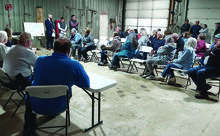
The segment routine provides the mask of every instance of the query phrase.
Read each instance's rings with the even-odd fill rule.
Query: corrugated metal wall
[[[115,18],[121,13],[118,13],[119,9],[120,9],[119,5],[122,5],[122,0],[0,0],[0,13],[0,27],[1,29],[5,29],[7,23],[8,24],[9,23],[8,18],[8,13],[5,9],[5,4],[9,3],[13,5],[13,7],[12,11],[10,11],[11,26],[14,32],[21,32],[24,30],[23,27],[23,23],[26,22],[36,22],[36,7],[40,5],[43,9],[44,15],[45,20],[47,18],[47,14],[50,13],[53,15],[53,20],[58,20],[62,16],[64,17],[67,25],[69,21],[72,14],[76,14],[76,19],[80,22],[79,25],[79,29],[80,33],[82,33],[88,22],[88,26],[91,30],[91,32],[94,36],[96,38],[100,37],[99,36],[99,15],[103,13],[102,12],[104,9],[109,18]],[[109,36],[112,34],[113,30],[110,30],[110,26],[109,28]],[[97,11],[97,13],[92,12],[92,10]]]

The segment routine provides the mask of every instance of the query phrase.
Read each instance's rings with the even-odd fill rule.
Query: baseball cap
[[[220,33],[216,35],[215,34],[215,38],[216,38],[220,39]]]

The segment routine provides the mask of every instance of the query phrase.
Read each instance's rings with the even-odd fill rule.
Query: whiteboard
[[[28,22],[24,22],[24,31],[30,33],[32,37],[33,36],[45,36],[44,27],[43,23]]]

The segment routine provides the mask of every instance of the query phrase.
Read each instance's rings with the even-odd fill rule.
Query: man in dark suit
[[[48,50],[53,49],[53,45],[55,34],[54,26],[52,20],[52,15],[50,14],[48,14],[48,19],[45,20],[46,31],[47,41],[47,48]]]

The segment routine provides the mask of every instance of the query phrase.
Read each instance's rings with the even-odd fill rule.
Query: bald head
[[[69,55],[70,51],[71,43],[67,38],[61,37],[63,38],[59,38],[55,41],[54,46],[54,52],[62,53],[68,55]]]

